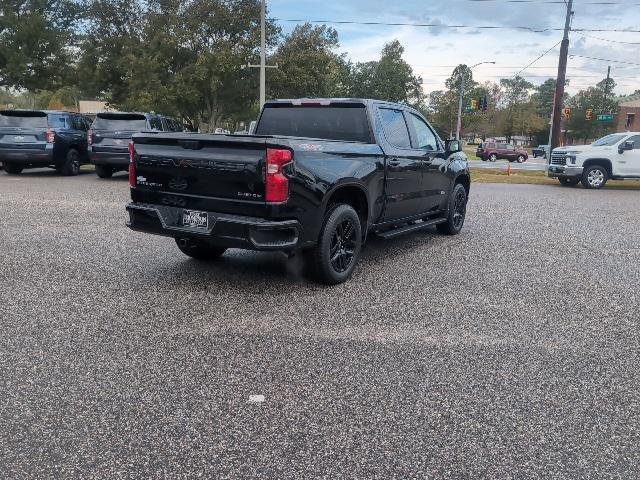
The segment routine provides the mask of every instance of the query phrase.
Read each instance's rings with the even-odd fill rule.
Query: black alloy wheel
[[[439,233],[450,235],[456,235],[462,230],[466,216],[466,211],[468,198],[466,190],[462,184],[458,183],[454,187],[449,200],[449,211],[445,222],[435,225]]]

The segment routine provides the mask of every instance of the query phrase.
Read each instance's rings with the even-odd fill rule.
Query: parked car
[[[532,154],[534,158],[540,157],[545,158],[546,158],[547,152],[550,146],[546,145],[540,145],[537,147],[532,149]]]
[[[506,159],[511,162],[516,161],[519,163],[525,162],[528,158],[528,153],[523,149],[514,147],[513,145],[504,143],[486,142],[479,145],[476,151],[476,156],[484,161],[489,161],[494,162],[499,159]]]
[[[101,178],[110,178],[116,171],[128,170],[129,162],[128,145],[134,133],[145,131],[160,132],[183,132],[183,126],[179,121],[167,116],[148,113],[114,112],[98,113],[91,127],[88,137],[88,149],[91,161],[95,166],[96,174]]]
[[[581,182],[586,189],[598,189],[604,187],[609,179],[640,179],[640,132],[628,132],[608,135],[596,141],[590,145],[562,147],[553,150],[548,168],[548,176],[557,178],[562,185],[574,186]]]
[[[19,174],[26,168],[34,168],[49,167],[54,168],[62,175],[75,175],[79,173],[80,165],[88,162],[87,147],[87,132],[91,121],[80,114],[62,111],[46,110],[0,110],[0,159],[7,174]]]
[[[470,179],[467,161],[458,141],[443,142],[419,112],[405,105],[372,100],[319,99],[270,101],[264,105],[254,135],[226,136],[211,134],[134,134],[130,171],[131,201],[127,206],[130,229],[175,238],[178,247],[184,254],[197,259],[211,259],[221,256],[227,248],[304,252],[316,277],[327,285],[343,282],[351,275],[360,255],[362,245],[369,235],[389,238],[435,225],[439,232],[450,235],[459,233],[464,224]]]

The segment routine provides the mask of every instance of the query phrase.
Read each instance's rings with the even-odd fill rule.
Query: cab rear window
[[[47,116],[45,112],[29,111],[2,111],[0,114],[0,127],[40,128],[48,128]]]
[[[147,129],[147,121],[145,116],[140,114],[98,114],[92,125],[93,130],[109,130],[116,131],[120,130],[131,131],[141,131]]]

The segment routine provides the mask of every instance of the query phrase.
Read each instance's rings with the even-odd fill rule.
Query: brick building
[[[618,114],[616,132],[634,131],[640,131],[640,95],[633,95],[624,98],[619,102],[620,109]]]

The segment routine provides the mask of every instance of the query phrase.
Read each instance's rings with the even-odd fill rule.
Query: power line
[[[526,66],[519,71],[514,75],[513,74],[512,78],[518,77],[517,76],[529,67],[535,63],[551,51],[555,49],[562,41],[559,41],[553,46],[547,50]]]
[[[384,26],[405,26],[435,28],[447,28],[487,30],[497,30],[512,29],[529,31],[535,33],[541,33],[555,31],[564,31],[564,28],[538,28],[523,26],[469,25],[462,25],[435,23],[418,23],[396,22],[363,21],[343,20],[327,20],[305,19],[293,19],[271,18],[270,20],[282,22],[295,23],[334,24],[343,25]],[[580,28],[571,30],[583,32],[615,32],[640,33],[640,29],[593,29]]]
[[[629,62],[617,60],[599,58],[574,54],[573,54],[569,56],[571,57],[569,58],[581,58],[607,62],[614,63],[618,63],[637,66],[640,66],[640,63]]]
[[[566,5],[566,2],[563,0],[465,0],[473,3],[500,3],[523,4],[555,4]],[[623,5],[624,6],[636,6],[640,5],[640,3],[629,3],[606,1],[597,1],[593,2],[581,2],[580,6],[586,5],[607,6]]]
[[[600,37],[592,36],[582,33],[581,36],[584,39],[594,39],[607,42],[619,44],[640,45],[640,42],[628,42],[616,40],[602,38]]]

